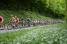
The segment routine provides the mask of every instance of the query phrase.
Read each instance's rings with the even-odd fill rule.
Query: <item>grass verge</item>
[[[55,24],[53,25],[40,26],[35,26],[37,27],[30,29],[32,30],[25,30],[14,32],[12,32],[0,34],[0,44],[65,44],[67,43],[67,33],[66,35],[67,30],[65,29],[64,28],[63,24]],[[4,43],[2,43],[2,42],[3,42]]]

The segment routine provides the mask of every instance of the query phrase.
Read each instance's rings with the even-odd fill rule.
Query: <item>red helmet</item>
[[[3,16],[0,16],[0,22],[4,21],[3,20]]]

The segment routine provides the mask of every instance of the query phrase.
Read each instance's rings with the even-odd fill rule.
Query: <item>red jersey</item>
[[[17,18],[16,21],[16,23],[19,23],[19,18]]]

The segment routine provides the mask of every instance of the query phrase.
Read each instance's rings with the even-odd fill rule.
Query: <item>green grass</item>
[[[23,31],[20,30],[18,31],[12,32],[0,33],[0,44],[2,42],[6,43],[14,41],[12,40],[15,39],[15,38],[20,36],[23,35],[29,31],[30,30],[21,30]]]
[[[14,44],[18,44],[16,43],[23,44],[66,44],[67,42],[67,37],[66,39],[67,35],[66,36],[67,29],[66,31],[63,27],[63,25],[59,25],[55,24],[57,25],[52,25],[40,27],[38,27],[32,31],[28,33],[23,36],[17,38],[15,42],[14,40]]]
[[[40,27],[41,26],[37,26],[29,30],[23,30],[15,32],[12,32],[0,34],[0,44],[63,44],[67,44],[67,33],[66,35],[67,31],[66,28],[65,30],[63,24],[55,24],[53,25],[48,25]],[[4,43],[2,43],[2,42],[3,42]]]

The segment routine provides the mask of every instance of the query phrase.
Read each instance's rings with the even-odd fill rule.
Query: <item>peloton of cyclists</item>
[[[10,25],[14,28],[18,26],[19,22],[20,21],[18,17],[16,16],[11,15],[9,22]]]
[[[32,22],[31,18],[29,17],[24,18],[20,18],[16,16],[12,15],[10,15],[9,22],[9,26],[10,24],[12,28],[15,28],[19,26],[21,20],[22,24],[20,25],[28,27],[31,26]],[[3,16],[0,16],[0,28],[3,24],[4,20]]]

